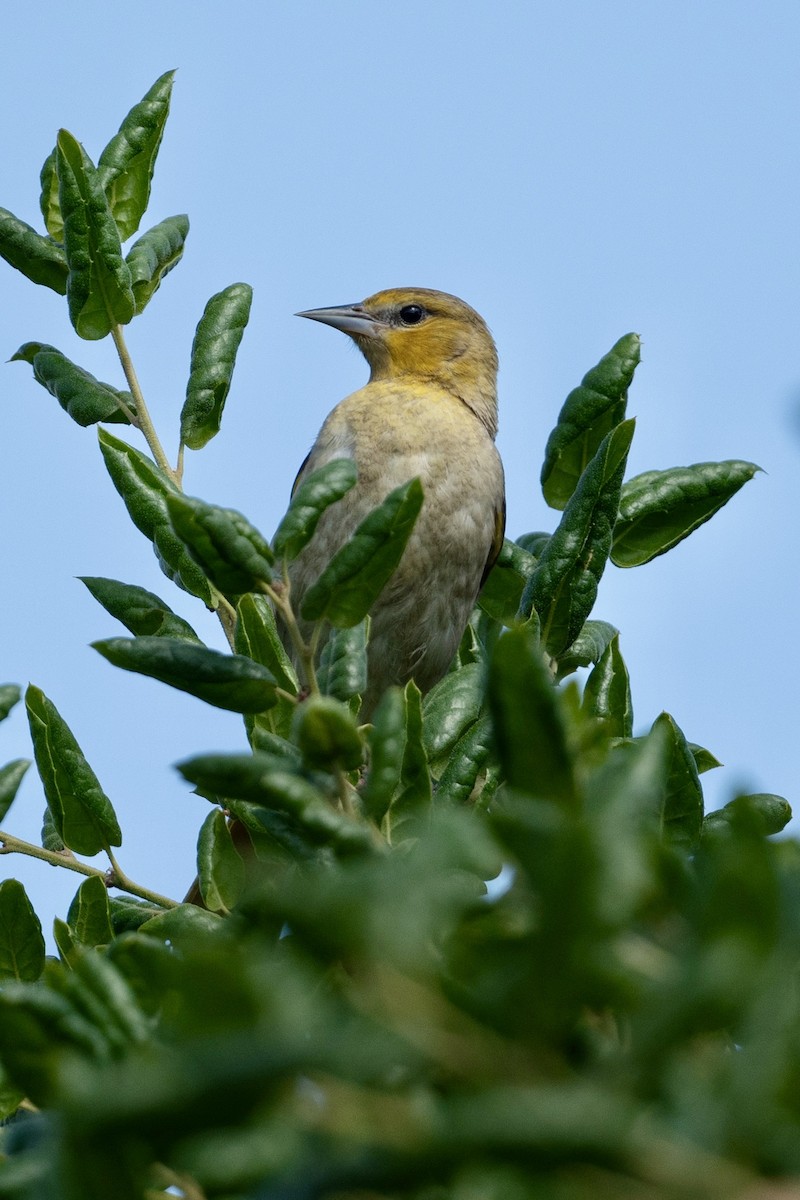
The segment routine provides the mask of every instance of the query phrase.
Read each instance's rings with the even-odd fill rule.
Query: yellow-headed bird
[[[294,485],[336,457],[352,457],[357,467],[358,483],[343,499],[326,510],[310,543],[291,566],[290,579],[295,612],[299,612],[304,593],[370,510],[382,502],[391,490],[419,476],[424,490],[424,504],[397,569],[373,607],[368,658],[368,686],[363,698],[362,719],[368,720],[385,687],[413,679],[424,693],[447,673],[482,584],[502,546],[505,521],[503,468],[494,443],[497,430],[497,351],[483,318],[460,298],[423,287],[382,290],[359,304],[310,310],[297,314],[332,326],[350,335],[372,368],[369,383],[340,402],[327,417]]]

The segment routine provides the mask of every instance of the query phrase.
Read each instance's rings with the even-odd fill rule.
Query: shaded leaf
[[[45,966],[45,948],[41,925],[22,884],[14,879],[5,879],[0,884],[0,979],[11,979],[32,982],[39,978]]]
[[[231,509],[225,509],[171,491],[166,497],[166,506],[173,529],[204,574],[227,596],[236,596],[258,589],[261,583],[272,581],[273,553],[267,541],[253,525],[240,513]]]
[[[322,693],[343,701],[354,700],[363,695],[367,684],[367,653],[369,616],[356,625],[346,629],[333,629],[327,639],[321,653],[317,671],[317,682]]]
[[[312,695],[297,707],[293,724],[293,738],[300,750],[303,758],[309,768],[331,771],[338,767],[345,771],[357,770],[364,758],[364,747],[353,715],[343,703],[333,697]]]
[[[599,620],[588,620],[566,652],[559,656],[557,667],[557,681],[561,680],[578,669],[597,663],[618,631],[616,627],[607,622]]]
[[[167,604],[156,595],[140,587],[101,577],[79,577],[91,594],[107,612],[118,620],[132,633],[138,636],[163,636],[182,639],[193,642],[200,642],[198,635],[186,621],[171,610]]]
[[[524,587],[536,565],[536,559],[529,552],[513,542],[505,539],[499,555],[482,588],[478,598],[478,603],[481,609],[494,619],[510,625],[517,615]]]
[[[197,853],[198,874],[201,893],[206,908],[214,912],[230,910],[234,907],[241,894],[245,878],[245,870],[243,861],[235,847],[227,821],[221,810],[214,808],[202,823],[198,838]]]
[[[68,911],[67,922],[76,939],[82,946],[95,947],[109,944],[113,939],[114,933],[111,922],[109,897],[107,889],[102,879],[98,876],[89,876],[79,887]]]
[[[23,777],[30,765],[30,760],[24,759],[17,759],[10,762],[0,769],[0,822],[4,819],[14,800]]]
[[[34,283],[49,287],[61,295],[66,294],[69,269],[64,249],[49,237],[43,236],[4,208],[0,208],[0,256]]]
[[[615,634],[587,679],[584,691],[583,708],[587,714],[602,721],[604,729],[608,736],[618,738],[631,738],[633,733],[633,710],[629,675],[619,648],[619,635]]]
[[[660,818],[662,832],[667,840],[680,847],[691,850],[696,847],[700,836],[704,810],[702,789],[695,761],[681,729],[669,714],[663,713],[655,720],[652,730],[663,729],[667,737],[667,768],[661,805]]]
[[[21,696],[21,690],[17,684],[4,684],[0,686],[0,721],[5,720],[13,708],[18,702]]]

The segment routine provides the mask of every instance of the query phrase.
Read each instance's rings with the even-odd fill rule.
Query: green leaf
[[[215,808],[204,821],[199,832],[197,851],[198,874],[201,894],[206,908],[214,912],[226,911],[233,908],[241,895],[245,879],[244,862],[236,850],[226,818],[219,808]]]
[[[220,708],[241,713],[260,712],[275,704],[275,680],[264,667],[243,656],[226,654],[180,639],[169,637],[138,637],[133,639],[115,638],[93,642],[92,647],[115,666],[154,678]]]
[[[349,709],[341,702],[330,696],[311,696],[297,707],[293,724],[294,739],[301,752],[304,761],[310,769],[322,769],[330,771],[338,767],[345,771],[358,770],[364,758],[364,748],[355,719]]]
[[[362,792],[362,800],[366,812],[379,826],[400,786],[406,740],[406,703],[404,691],[398,687],[390,687],[385,692],[375,710],[372,720],[372,728],[368,734],[369,766]]]
[[[316,786],[304,778],[287,770],[285,762],[255,751],[252,755],[203,755],[178,764],[177,768],[184,778],[205,792],[250,802],[257,806],[255,813],[259,817],[258,809],[273,810],[291,817],[302,832],[317,844],[328,845],[342,854],[360,853],[376,849],[370,826],[334,810]],[[266,814],[261,819],[265,829],[271,828]]]
[[[30,764],[30,760],[24,759],[17,759],[10,762],[0,769],[0,822],[4,819],[14,800],[21,782]]]
[[[615,634],[586,681],[582,707],[587,714],[602,721],[605,732],[610,738],[631,738],[633,733],[633,710],[629,675],[619,648],[619,635]]]
[[[238,596],[246,592],[257,590],[262,582],[270,582],[273,576],[271,565],[274,560],[271,547],[256,528],[239,512],[214,506],[172,491],[166,497],[166,506],[173,529],[195,561],[209,579],[227,596]]]
[[[134,315],[135,305],[129,269],[122,256],[119,233],[104,193],[101,178],[80,144],[65,130],[61,130],[57,139],[56,160],[59,183],[59,200],[64,222],[64,246],[69,272],[66,289],[71,322],[79,336],[89,340],[104,338],[115,325],[128,323]]]
[[[723,764],[707,749],[694,743],[687,743],[692,754],[699,774],[721,767]]]
[[[557,424],[548,438],[541,476],[541,483],[545,499],[552,508],[564,509],[575,489],[581,476],[596,453],[602,441],[625,417],[627,392],[640,359],[640,337],[634,333],[622,337],[593,369],[584,376],[581,385],[569,394],[560,412]]]
[[[122,498],[135,525],[153,544],[165,574],[180,581],[181,586],[204,601],[209,608],[213,606],[209,582],[174,531],[167,510],[166,496],[177,494],[175,487],[152,460],[101,428],[99,432],[99,441],[104,460],[115,487]]]
[[[148,204],[155,163],[169,111],[174,71],[169,71],[161,75],[139,103],[132,108],[123,121],[119,130],[104,149],[98,162],[98,173],[122,241],[126,240],[136,232]]]
[[[42,820],[42,826],[40,835],[42,847],[47,850],[57,853],[63,852],[66,848],[57,828],[50,808],[46,805]]]
[[[249,593],[242,596],[237,606],[237,621],[235,635],[235,648],[238,653],[247,656],[267,668],[276,681],[278,686],[294,695],[299,691],[298,679],[290,658],[286,652],[277,629],[274,611],[270,602],[265,596]]]
[[[111,920],[108,891],[102,879],[98,876],[90,876],[79,887],[68,911],[67,922],[77,940],[82,946],[95,947],[109,944],[114,936]]]
[[[36,342],[29,342],[20,347],[10,361],[24,360],[32,365],[35,379],[58,400],[62,408],[76,423],[83,427],[102,422],[130,424],[129,419],[120,406],[122,402],[129,411],[135,411],[135,404],[131,394],[101,382],[71,361],[54,347]]]
[[[483,715],[476,721],[468,726],[451,749],[447,763],[440,777],[435,793],[437,804],[446,803],[462,805],[468,802],[472,796],[480,777],[485,771],[492,758],[494,739],[492,724],[487,715]]]
[[[619,505],[619,515],[614,531],[611,559],[619,567],[631,567],[641,565],[668,551],[714,515],[760,468],[752,463],[736,460],[700,463],[688,467],[646,472],[631,479],[622,488]]]
[[[101,1034],[111,1054],[118,1056],[134,1045],[144,1043],[150,1039],[150,1025],[132,989],[115,963],[106,955],[91,951],[78,956],[72,964],[73,969],[64,981],[64,992],[73,1002],[76,1009],[87,1017]]]
[[[655,721],[651,730],[662,729],[666,732],[667,748],[667,770],[661,804],[660,819],[662,834],[669,842],[688,850],[694,849],[699,842],[704,810],[702,789],[694,758],[681,729],[669,714],[663,712]]]
[[[18,685],[14,684],[5,684],[0,686],[0,721],[5,720],[13,708],[18,702],[21,696],[21,691]]]
[[[0,208],[0,257],[35,283],[49,287],[61,295],[66,294],[69,269],[64,249],[48,237],[43,236],[4,208]]]
[[[166,940],[179,951],[192,948],[217,932],[222,928],[220,916],[192,904],[185,903],[174,908],[163,911],[140,925],[140,933]]]
[[[629,420],[618,426],[604,438],[597,452],[584,472],[563,514],[561,522],[547,544],[523,594],[521,612],[528,616],[533,608],[540,618],[542,642],[550,655],[557,657],[572,644],[589,616],[595,601],[599,582],[608,559],[626,460],[636,422]]]
[[[199,643],[200,639],[192,627],[182,618],[173,612],[160,597],[140,587],[101,577],[79,577],[91,594],[107,612],[118,620],[132,633],[138,636],[165,636]]]
[[[56,917],[53,923],[53,937],[61,960],[67,967],[72,968],[83,950],[72,929],[66,921]]]
[[[45,946],[41,926],[22,884],[14,879],[4,879],[0,885],[0,979],[13,979],[26,982],[33,982],[41,976],[45,963]]]
[[[598,662],[612,640],[619,632],[616,627],[607,622],[599,620],[587,620],[577,637],[565,653],[558,658],[557,680],[559,681],[580,668],[589,666]]]
[[[495,741],[508,783],[511,787],[542,798],[559,800],[571,807],[578,801],[566,721],[559,695],[545,666],[541,647],[528,629],[522,627],[505,632],[498,641],[490,666],[488,697],[494,724]]]
[[[398,565],[423,503],[423,490],[419,479],[414,479],[394,490],[359,525],[351,539],[335,554],[316,582],[307,590],[300,613],[308,620],[328,619],[334,626],[351,627],[364,619]]]
[[[722,834],[730,834],[739,821],[746,820],[764,836],[770,836],[781,832],[792,818],[791,806],[785,798],[774,794],[764,793],[755,793],[738,796],[722,808],[707,815],[703,821],[702,830],[703,837]]]
[[[136,313],[140,314],[151,300],[164,278],[177,264],[183,256],[185,242],[189,231],[189,217],[182,214],[165,219],[150,229],[137,240],[127,254],[126,260],[131,276]]]
[[[248,321],[252,299],[252,289],[248,284],[238,283],[229,286],[209,300],[198,325],[192,347],[190,375],[181,416],[181,441],[193,450],[200,449],[219,432],[223,408],[230,388],[238,348]]]
[[[25,698],[36,762],[48,805],[57,833],[67,847],[81,854],[93,855],[112,846],[121,846],[121,833],[114,810],[69,728],[52,703],[39,688],[29,684]]]
[[[46,158],[40,173],[40,209],[47,231],[52,239],[63,248],[64,232],[64,227],[60,209],[58,177],[56,167],[56,149],[54,148]],[[64,277],[64,287],[60,294],[65,294],[66,286],[66,271]],[[66,268],[66,257],[63,264]]]
[[[536,565],[536,559],[526,550],[506,538],[499,555],[479,595],[478,602],[481,609],[494,619],[506,624],[511,624],[515,618],[518,611],[523,590]]]
[[[115,936],[138,930],[145,921],[165,911],[159,905],[130,896],[122,895],[120,896],[109,896],[109,912]]]
[[[329,506],[342,498],[356,484],[357,474],[354,460],[343,458],[333,460],[310,475],[294,491],[290,505],[273,538],[273,546],[276,557],[292,561],[312,538],[322,514]]]
[[[422,833],[422,823],[431,817],[432,784],[423,737],[423,722],[421,692],[412,679],[404,687],[405,711],[405,737],[399,789],[392,799],[382,827],[389,841],[398,844],[410,838],[417,838]]]
[[[348,629],[333,629],[327,639],[321,653],[317,673],[318,686],[323,693],[343,701],[353,700],[363,695],[367,684],[367,655],[369,616],[363,621]]]
[[[472,663],[444,676],[423,699],[423,715],[424,719],[423,738],[427,755],[431,762],[448,753],[467,728],[477,720],[480,713],[484,695],[485,673],[482,664]]]

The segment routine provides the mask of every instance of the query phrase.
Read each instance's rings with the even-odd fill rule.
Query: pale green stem
[[[15,837],[0,830],[0,854],[18,853],[88,876],[99,876],[106,886],[112,886],[162,907],[173,908],[178,906],[178,902],[139,885],[128,878],[115,861],[110,849],[106,851],[112,866],[112,876],[110,880],[108,872],[85,863],[75,858],[71,851],[55,852]]]
[[[111,326],[111,335],[118,353],[123,370],[136,406],[134,425],[139,428],[146,440],[157,463],[163,472],[179,487],[179,478],[176,472],[172,469],[153,425],[120,324],[116,324]]]

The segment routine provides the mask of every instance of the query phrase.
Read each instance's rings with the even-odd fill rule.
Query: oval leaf
[[[619,637],[615,634],[586,681],[582,707],[587,714],[601,721],[608,736],[618,738],[631,738],[633,733],[633,711],[629,675],[619,648]]]
[[[92,595],[110,614],[118,620],[132,633],[138,636],[166,636],[200,643],[199,637],[188,623],[170,609],[168,605],[156,595],[140,587],[101,577],[79,577]]]
[[[80,945],[92,947],[110,944],[114,936],[111,920],[109,896],[103,880],[98,876],[90,876],[80,886],[70,906],[67,916],[67,923]]]
[[[21,690],[17,684],[5,684],[0,686],[0,721],[4,720],[19,701],[21,694]]]
[[[760,468],[753,463],[737,460],[702,463],[683,468],[646,472],[631,479],[623,486],[620,498],[619,515],[614,531],[611,559],[617,567],[631,567],[641,565],[668,551],[714,515]]]
[[[136,412],[132,395],[126,391],[120,391],[98,380],[88,372],[73,363],[54,347],[36,342],[23,344],[10,361],[24,360],[32,364],[35,379],[58,400],[60,405],[75,422],[83,427],[101,422],[130,424],[127,412]]]
[[[272,580],[273,552],[265,538],[241,513],[231,509],[224,509],[172,491],[166,497],[167,510],[173,529],[205,575],[227,596],[237,596],[256,589]]]
[[[184,214],[165,219],[148,231],[134,243],[127,255],[126,261],[130,271],[137,314],[141,313],[152,298],[164,278],[177,264],[183,256],[185,241],[189,231],[189,218]]]
[[[244,863],[235,847],[227,820],[221,810],[215,808],[203,822],[198,836],[197,859],[199,885],[205,907],[213,912],[225,912],[234,907],[241,894],[245,880],[245,870]]]
[[[140,637],[135,639],[115,638],[92,643],[93,648],[115,666],[154,678],[205,701],[217,707],[241,713],[261,712],[276,703],[275,680],[264,667],[243,656],[225,654],[184,640],[167,637]]]
[[[0,822],[4,819],[14,800],[22,780],[30,765],[30,760],[24,759],[17,759],[10,762],[0,769]]]
[[[40,208],[46,228],[51,238],[63,249],[64,227],[60,207],[59,198],[58,177],[56,167],[56,152],[55,147],[45,160],[40,173]],[[64,279],[64,293],[66,289],[66,273]],[[66,268],[66,257],[63,264]]]
[[[363,695],[367,684],[367,655],[369,616],[351,628],[332,630],[322,650],[317,671],[317,683],[322,693],[343,701],[354,700]]]
[[[223,408],[229,391],[238,348],[248,321],[252,299],[252,288],[243,282],[229,286],[209,300],[197,328],[192,348],[190,375],[181,416],[181,441],[191,449],[200,449],[219,432]]]
[[[0,979],[12,979],[22,982],[34,982],[41,976],[45,963],[45,946],[41,926],[23,886],[18,880],[6,879],[0,885]]]
[[[64,249],[48,237],[43,236],[4,208],[0,208],[0,255],[11,265],[35,283],[47,286],[61,295],[66,294],[69,270]]]
[[[355,485],[357,478],[356,466],[352,459],[343,458],[333,460],[313,473],[294,489],[290,505],[273,538],[273,547],[276,556],[291,561],[296,557],[313,536],[323,512],[333,503],[339,500]]]

